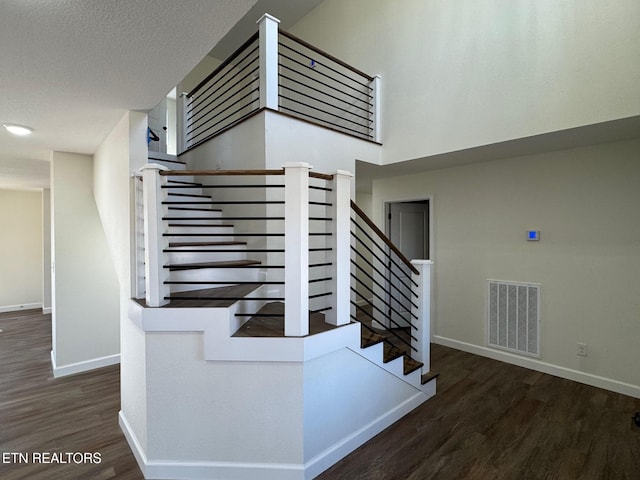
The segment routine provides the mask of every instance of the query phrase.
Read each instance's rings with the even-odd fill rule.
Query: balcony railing
[[[341,60],[286,32],[278,30],[279,20],[266,14],[258,21],[259,30],[191,91],[183,96],[183,124],[182,151],[186,151],[222,132],[261,109],[266,108],[284,113],[334,130],[371,141],[380,142],[378,115],[378,100],[379,78],[363,72]]]

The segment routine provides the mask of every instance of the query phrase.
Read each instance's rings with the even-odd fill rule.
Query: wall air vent
[[[528,283],[506,282],[494,280],[488,280],[488,346],[493,347],[531,356],[539,356],[540,321],[539,317],[540,307],[540,285]]]

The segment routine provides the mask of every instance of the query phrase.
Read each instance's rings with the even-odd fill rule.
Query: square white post
[[[169,170],[160,164],[148,163],[141,168],[143,179],[144,226],[146,304],[150,307],[159,307],[170,302],[164,298],[170,294],[170,287],[163,282],[168,276],[164,268],[168,257],[164,251],[168,246],[168,239],[163,235],[168,229],[168,224],[163,218],[164,207],[162,203],[167,197],[167,190],[160,187],[167,184],[166,177],[160,176],[160,170]]]
[[[372,120],[373,132],[373,141],[381,143],[381,123],[380,119],[381,117],[380,112],[381,104],[380,100],[381,88],[381,77],[377,74],[370,83],[370,87],[372,88],[371,95],[373,96],[372,105],[370,112],[370,119]]]
[[[268,14],[264,14],[257,22],[259,26],[259,74],[260,108],[269,108],[274,110],[278,110],[278,24],[281,22],[276,18]]]
[[[309,332],[309,176],[310,165],[300,162],[284,164],[285,176],[285,336],[306,336]]]
[[[417,324],[418,332],[412,331],[412,335],[418,339],[417,342],[412,339],[412,344],[417,350],[417,359],[423,363],[422,374],[429,372],[430,368],[430,344],[431,330],[430,320],[431,298],[431,267],[433,262],[429,260],[412,260],[411,263],[419,272],[419,274],[412,274],[412,280],[419,285],[413,289],[418,295],[417,301],[413,296],[414,303],[418,304],[418,308],[412,307],[412,314],[417,316]]]
[[[187,129],[187,121],[188,107],[190,100],[187,96],[186,91],[177,97],[177,120],[176,124],[177,134],[177,152],[183,152],[189,148],[186,129]]]
[[[327,323],[338,326],[350,323],[350,300],[351,296],[350,283],[351,236],[350,232],[351,196],[351,181],[353,176],[350,172],[339,170],[334,174],[332,189],[329,195],[330,211],[333,219],[330,223],[330,245],[332,249],[329,255],[329,259],[333,265],[333,272],[331,284],[332,294],[329,298],[332,309],[327,312],[326,317]]]

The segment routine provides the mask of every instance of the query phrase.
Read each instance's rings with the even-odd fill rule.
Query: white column
[[[260,98],[260,108],[267,108],[278,110],[278,24],[281,22],[276,18],[268,14],[264,14],[257,22],[259,26],[259,64]]]
[[[326,312],[326,322],[333,325],[344,325],[350,323],[350,299],[351,295],[350,286],[350,263],[351,253],[350,249],[351,239],[350,229],[351,197],[351,181],[353,176],[350,172],[338,170],[334,175],[332,190],[328,196],[332,205],[329,210],[333,219],[330,230],[332,234],[330,238],[330,245],[332,249],[329,255],[333,268],[331,287],[332,294],[330,300],[331,310]]]
[[[284,163],[285,176],[285,336],[306,336],[309,332],[309,252],[309,175],[310,165],[300,162]]]
[[[163,282],[168,278],[168,273],[164,267],[167,262],[167,254],[163,252],[168,246],[168,239],[162,235],[168,231],[167,222],[163,220],[163,214],[164,208],[162,203],[167,197],[167,189],[160,188],[167,183],[166,177],[159,175],[160,170],[169,170],[160,164],[148,163],[141,168],[143,179],[144,225],[146,304],[150,307],[158,307],[169,303],[165,298],[170,293],[170,287]]]
[[[370,113],[370,119],[372,120],[373,132],[373,140],[381,143],[381,120],[380,110],[381,104],[380,100],[381,88],[381,77],[377,74],[369,84],[372,89],[371,93],[373,97],[372,102],[372,107]]]
[[[429,372],[430,366],[430,353],[431,327],[430,320],[431,298],[431,267],[433,262],[429,260],[411,260],[412,265],[419,271],[419,275],[412,274],[412,280],[418,284],[418,288],[414,286],[414,290],[418,295],[418,299],[412,297],[413,302],[419,307],[417,308],[412,306],[412,314],[418,317],[416,321],[418,332],[412,330],[413,337],[417,337],[418,341],[412,340],[412,344],[417,350],[417,359],[423,363],[422,374]]]
[[[189,148],[186,132],[187,120],[187,112],[188,104],[190,100],[187,96],[187,92],[182,92],[177,99],[176,107],[177,113],[176,118],[177,142],[177,152],[180,153]]]

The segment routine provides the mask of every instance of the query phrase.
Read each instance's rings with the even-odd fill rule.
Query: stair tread
[[[427,372],[421,376],[421,382],[423,385],[436,378],[439,376],[439,373],[431,372]]]
[[[199,208],[194,207],[169,207],[168,210],[187,211],[197,211],[216,212],[222,212],[222,209]]]
[[[186,247],[214,246],[222,246],[243,245],[247,245],[247,242],[243,241],[222,241],[218,242],[169,242],[169,248]]]
[[[263,306],[256,314],[261,316],[252,317],[243,324],[232,336],[235,337],[284,337],[284,303],[280,302],[270,302]],[[325,315],[321,313],[310,313],[309,318],[309,335],[319,334],[339,327],[325,323]]]
[[[404,375],[408,375],[413,372],[421,368],[424,364],[404,354],[403,363],[403,371]]]
[[[209,228],[226,227],[232,227],[235,225],[231,224],[197,224],[185,223],[181,224],[171,223],[167,225],[170,227],[205,227]]]
[[[362,327],[361,334],[361,348],[367,348],[377,344],[383,342],[385,338],[384,336],[368,330]]]
[[[166,265],[165,268],[169,268],[172,271],[195,269],[214,268],[223,268],[242,267],[261,264],[261,262],[256,260],[237,260],[235,261],[202,262],[181,264],[174,264]]]

